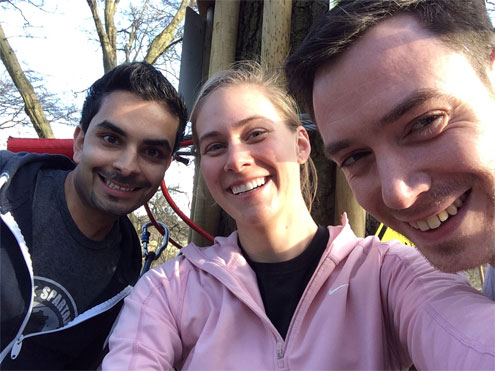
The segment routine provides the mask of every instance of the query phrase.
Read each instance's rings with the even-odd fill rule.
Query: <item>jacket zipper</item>
[[[23,340],[38,335],[61,331],[70,328],[98,315],[110,309],[128,295],[133,286],[129,285],[113,297],[102,303],[88,310],[77,317],[66,326],[53,330],[35,333],[24,336],[23,332],[28,322],[32,311],[34,298],[33,289],[34,284],[31,260],[26,243],[18,225],[13,217],[9,212],[0,216],[9,228],[11,232],[14,236],[23,254],[24,260],[29,272],[31,283],[31,297],[29,306],[23,321],[15,338],[6,348],[1,351],[0,356],[0,364],[9,352],[12,359],[16,359],[20,352],[22,347]]]
[[[67,325],[63,327],[51,330],[29,334],[25,336],[22,333],[27,323],[23,323],[20,330],[20,334],[12,345],[11,352],[11,359],[16,359],[20,352],[22,347],[23,340],[36,336],[49,334],[66,330],[76,326],[109,310],[121,301],[126,296],[130,293],[132,286],[129,285],[116,295],[104,302],[88,310],[77,317]],[[26,318],[28,318],[31,311],[30,309]]]
[[[283,347],[283,343],[281,342],[277,342],[277,359],[281,360],[284,356]]]
[[[22,333],[26,326],[32,310],[34,297],[33,288],[34,284],[31,260],[27,246],[23,236],[17,223],[10,212],[1,215],[1,218],[8,227],[15,238],[21,251],[30,276],[31,290],[31,297],[28,309],[14,341],[9,344],[0,354],[0,364],[10,350],[11,352],[11,358],[14,353],[16,358],[19,353],[22,343],[23,337]]]
[[[294,320],[299,314],[301,310],[301,301],[307,296],[307,292],[316,279],[317,274],[327,262],[328,256],[328,242],[324,252],[323,252],[322,257],[305,289],[298,305],[295,310],[289,326],[286,338],[282,339],[280,335],[272,323],[268,318],[265,313],[260,311],[260,310],[252,301],[250,297],[246,297],[243,292],[238,292],[231,284],[229,280],[225,280],[209,268],[197,263],[195,259],[188,256],[188,254],[184,254],[185,258],[191,263],[202,271],[208,272],[215,277],[240,300],[246,305],[263,321],[267,321],[275,337],[276,343],[276,357],[280,367],[283,367],[283,361],[292,330]],[[222,271],[227,269],[221,264],[216,264]],[[319,283],[320,288],[322,283],[320,278]],[[230,277],[229,271],[226,275]]]
[[[20,351],[22,347],[22,343],[24,338],[25,337],[21,334],[16,340],[13,345],[11,351],[10,355],[12,360],[15,360],[20,352]]]
[[[310,289],[313,291],[318,291],[311,286],[317,285],[314,283],[317,279],[318,272],[324,268],[322,268],[327,262],[327,258],[328,256],[327,251],[328,245],[327,245],[320,261],[315,269],[312,276],[307,285],[294,312],[289,325],[285,340],[281,342],[277,342],[277,356],[278,360],[283,359],[286,350],[291,339],[291,334],[293,331],[294,323],[302,310],[303,302],[305,303],[310,299],[307,299],[308,293]],[[323,284],[322,279],[319,279],[317,284],[318,290],[320,289]],[[311,299],[315,299],[314,298],[316,294],[313,294]]]

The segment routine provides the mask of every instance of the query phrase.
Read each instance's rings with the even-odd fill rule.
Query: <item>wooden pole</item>
[[[261,62],[266,66],[270,68],[281,68],[285,60],[289,53],[291,25],[292,5],[292,0],[264,0],[261,52]]]
[[[335,219],[334,224],[339,225],[341,222],[341,217],[344,212],[346,212],[352,229],[357,237],[365,237],[366,221],[366,214],[363,208],[358,203],[348,185],[346,178],[340,169],[336,169],[335,210]]]
[[[228,68],[235,59],[236,44],[239,10],[239,0],[216,0],[213,19],[209,67],[209,76],[220,70]],[[195,189],[193,221],[213,236],[217,235],[218,227],[220,219],[221,210],[212,197],[199,170],[199,163],[196,163],[196,172],[195,176],[197,180]],[[211,243],[194,231],[191,237],[192,242],[200,246],[210,245]]]
[[[235,59],[235,55],[238,23],[239,11],[239,6],[240,4],[238,0],[216,0],[213,21],[213,29],[210,60],[209,76],[218,71],[228,68]]]

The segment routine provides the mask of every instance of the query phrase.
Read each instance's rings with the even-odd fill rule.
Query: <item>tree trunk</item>
[[[358,237],[364,237],[366,229],[366,212],[357,202],[350,188],[344,175],[340,169],[338,169],[336,175],[336,190],[335,213],[335,224],[340,224],[340,219],[343,213],[346,212],[348,217],[351,228]]]
[[[334,163],[329,161],[324,155],[322,139],[316,129],[308,131],[311,143],[311,158],[313,161],[317,170],[317,189],[316,196],[311,209],[311,214],[316,223],[323,226],[332,225],[334,224],[335,205],[335,171],[336,167]]]
[[[263,30],[262,37],[261,62],[270,68],[282,68],[284,62],[289,53],[289,47],[291,23],[292,5],[292,0],[264,0],[263,15]]]
[[[104,26],[99,15],[96,0],[86,0],[91,11],[93,19],[102,49],[104,70],[105,73],[116,67],[117,63],[116,50],[116,31],[114,21],[114,16],[119,0],[105,0],[105,10],[104,12],[105,22]]]
[[[263,0],[254,0],[250,1],[242,1],[240,4],[239,14],[240,14],[238,25],[238,33],[236,49],[236,60],[245,60],[250,59],[259,61],[261,54],[261,39],[263,24]]]
[[[53,133],[49,123],[44,115],[42,107],[37,97],[33,87],[26,77],[19,63],[15,54],[5,36],[3,29],[0,24],[0,56],[4,65],[23,99],[25,112],[29,117],[37,133],[40,138],[53,138]]]
[[[347,212],[351,226],[356,234],[361,237],[365,235],[366,215],[365,211],[360,207],[349,188],[345,179],[333,163],[331,163],[324,157],[322,149],[322,143],[318,133],[316,136],[311,138],[312,150],[312,157],[317,168],[318,176],[318,186],[317,197],[312,212],[313,216],[318,223],[324,225],[337,224],[341,224],[341,216],[343,212]],[[316,0],[311,1],[303,0],[294,0],[292,19],[291,34],[291,50],[295,50],[303,40],[314,21],[329,8],[328,1]]]
[[[152,42],[150,46],[144,59],[147,63],[154,64],[160,55],[162,55],[170,46],[175,37],[176,31],[179,25],[182,21],[184,19],[187,6],[190,4],[190,0],[182,0],[181,5],[171,22],[167,26]]]
[[[311,157],[317,170],[318,180],[316,197],[312,206],[311,214],[317,224],[325,226],[334,224],[335,220],[334,216],[335,212],[335,164],[329,161],[324,155],[321,137],[315,128],[308,130],[311,142]],[[293,0],[292,15],[290,37],[290,49],[295,50],[303,40],[312,24],[316,19],[328,9],[328,0],[314,0],[310,1],[304,0]]]

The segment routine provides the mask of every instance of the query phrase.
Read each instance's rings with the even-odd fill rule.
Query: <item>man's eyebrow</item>
[[[434,89],[422,89],[417,91],[416,91],[407,97],[401,102],[394,107],[380,119],[374,129],[378,132],[386,126],[395,122],[410,111],[429,100],[434,98],[443,99],[451,99],[453,98]],[[350,146],[352,141],[348,140],[339,140],[341,141],[332,142],[325,146],[325,155],[330,158],[342,150]]]
[[[234,123],[232,127],[237,127],[242,126],[252,121],[263,120],[272,122],[272,120],[264,116],[258,115],[253,115]],[[220,135],[220,131],[215,130],[204,133],[198,140],[200,144],[202,140],[203,140]]]
[[[350,146],[350,141],[346,140],[340,140],[342,141],[331,142],[324,146],[324,153],[326,157],[332,159],[333,156],[342,150]]]
[[[441,93],[436,90],[432,89],[422,89],[413,93],[407,97],[386,114],[382,117],[378,124],[378,129],[380,129],[387,125],[391,124],[395,122],[410,111],[414,109],[429,100],[435,98],[448,98],[449,96]]]
[[[167,151],[171,152],[172,150],[172,148],[168,139],[146,139],[142,142],[146,145],[149,146],[157,146],[165,148]]]
[[[116,125],[107,120],[105,120],[95,126],[112,131],[121,136],[125,138],[129,135],[122,129]],[[144,139],[143,144],[150,146],[155,146],[164,147],[167,151],[172,151],[171,145],[168,139],[153,139]]]
[[[104,120],[96,125],[97,128],[101,128],[105,129],[110,130],[120,135],[120,136],[127,137],[127,133],[119,127],[116,125],[107,120]]]

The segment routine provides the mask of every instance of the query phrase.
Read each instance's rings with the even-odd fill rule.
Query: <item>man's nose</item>
[[[411,161],[398,157],[391,157],[382,164],[379,168],[382,196],[383,201],[386,206],[390,208],[399,210],[408,208],[415,203],[420,194],[428,191],[431,187],[431,179],[427,172],[419,168]]]
[[[229,144],[227,151],[227,156],[224,168],[225,171],[229,171],[240,172],[245,168],[249,166],[253,163],[253,159],[250,152],[243,143],[235,143],[233,144]]]
[[[114,166],[123,176],[127,176],[135,174],[139,172],[139,158],[137,150],[133,148],[126,148],[125,150],[120,152],[117,156],[116,160],[114,162]]]

